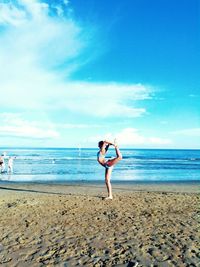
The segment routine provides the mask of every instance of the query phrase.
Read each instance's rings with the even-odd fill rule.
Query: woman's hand
[[[113,143],[112,143],[109,141],[106,140],[103,142],[109,145],[114,145],[112,146],[117,147],[118,146],[116,138],[115,138]]]

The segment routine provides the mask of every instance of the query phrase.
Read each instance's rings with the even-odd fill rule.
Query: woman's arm
[[[110,145],[108,143],[105,148],[106,153]]]
[[[105,140],[104,142],[109,145],[113,145],[114,144],[109,141]]]
[[[104,142],[100,150],[102,153],[103,154],[105,154],[107,151],[109,147],[109,145],[107,141],[104,141]]]

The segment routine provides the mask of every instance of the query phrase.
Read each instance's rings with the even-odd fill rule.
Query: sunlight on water
[[[97,163],[96,156],[97,150],[93,149],[11,149],[3,149],[7,152],[7,156],[16,156],[13,166],[14,170],[12,174],[7,173],[7,168],[0,176],[0,180],[5,181],[31,181],[35,182],[62,181],[93,181],[104,180],[104,168]],[[196,181],[200,180],[200,150],[146,150],[122,149],[123,160],[117,164],[114,168],[112,176],[112,180],[121,181],[121,180],[132,181]],[[110,150],[108,153],[108,157],[115,157],[114,150]],[[5,163],[7,163],[7,158],[5,158]]]

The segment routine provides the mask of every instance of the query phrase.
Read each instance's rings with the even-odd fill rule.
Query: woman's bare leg
[[[115,147],[117,158],[119,158],[121,160],[122,159],[122,155],[117,145]]]
[[[111,166],[115,165],[118,161],[122,160],[122,155],[118,147],[119,146],[115,146],[116,156],[118,156],[113,159],[107,161],[107,165],[111,167]]]
[[[112,196],[112,189],[110,180],[111,178],[112,168],[106,168],[105,171],[105,181],[108,193],[108,197],[105,199],[110,199],[114,198]]]

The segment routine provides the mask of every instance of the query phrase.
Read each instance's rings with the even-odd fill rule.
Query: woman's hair
[[[103,146],[104,142],[105,141],[99,141],[98,146],[100,148]]]
[[[104,141],[99,141],[98,146],[100,149],[101,149],[104,143]],[[107,144],[105,148],[106,151],[106,153],[109,147],[109,144]]]

